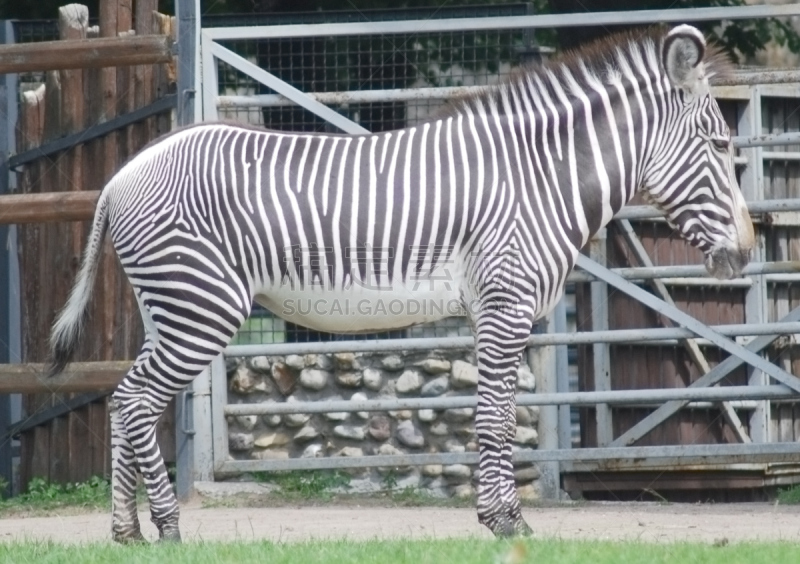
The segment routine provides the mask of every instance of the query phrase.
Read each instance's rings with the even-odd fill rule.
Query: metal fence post
[[[590,282],[592,331],[602,331],[609,329],[608,284],[601,280]],[[606,391],[611,389],[610,367],[610,346],[606,343],[597,343],[592,346],[593,354],[593,367],[594,389],[598,391]],[[597,404],[596,409],[597,439],[597,446],[606,446],[613,441],[613,429],[611,408],[606,404]],[[606,266],[607,242],[606,229],[602,228],[589,243],[590,257],[599,264]]]
[[[227,375],[225,357],[221,354],[213,361],[210,369],[211,385],[211,406],[212,452],[212,473],[220,469],[228,457],[228,428],[224,410],[227,403]]]
[[[558,393],[566,393],[570,391],[570,382],[568,349],[567,345],[556,345],[555,350],[555,367]],[[572,445],[571,409],[569,405],[559,406],[558,425],[559,449],[569,449]],[[567,333],[567,313],[565,300],[563,295],[552,312],[553,324],[553,332],[558,333]]]
[[[177,121],[179,126],[190,125],[196,121],[200,104],[196,104],[197,82],[198,75],[197,71],[200,19],[200,11],[199,0],[176,0],[176,7],[178,56],[177,61],[177,86],[178,90]],[[189,498],[193,494],[195,477],[198,470],[195,459],[195,404],[204,402],[207,396],[202,396],[198,403],[194,398],[195,383],[179,394],[176,404],[176,489],[178,498],[183,501]]]
[[[763,200],[764,188],[763,149],[759,146],[741,150],[747,156],[748,165],[741,177],[741,188],[746,201]],[[762,323],[768,319],[767,310],[767,285],[765,276],[754,276],[752,285],[745,295],[745,322],[749,324]],[[761,102],[761,86],[751,86],[751,95],[739,120],[739,134],[749,136],[762,135]],[[770,419],[770,401],[761,401],[750,416],[750,435],[752,440],[757,443],[770,441],[769,425]],[[761,226],[756,225],[756,246],[752,257],[753,261],[762,261],[766,258],[765,247],[765,235]],[[770,383],[770,378],[760,370],[748,367],[750,385],[764,385]]]
[[[20,346],[19,287],[16,236],[16,225],[0,226],[0,363],[19,362]],[[8,164],[8,157],[15,152],[15,136],[17,117],[17,95],[18,87],[16,74],[5,74],[0,77],[0,194],[10,193],[16,185]],[[12,422],[20,418],[21,399],[18,394],[0,395],[0,477],[7,486],[0,488],[0,497],[11,495],[14,490],[14,463],[15,455],[14,442],[7,432]],[[11,21],[0,21],[0,44],[10,44],[15,42],[13,25]]]
[[[558,389],[558,380],[556,356],[556,346],[539,346],[527,348],[527,358],[530,368],[536,379],[536,388],[539,393],[556,393]],[[559,407],[554,405],[540,406],[538,430],[539,434],[539,440],[538,449],[543,450],[559,450]],[[560,464],[556,461],[545,461],[538,464],[541,475],[539,483],[541,498],[547,500],[558,500],[560,488]],[[550,315],[546,320],[542,320],[540,327],[546,324],[546,332],[554,332],[554,319]]]

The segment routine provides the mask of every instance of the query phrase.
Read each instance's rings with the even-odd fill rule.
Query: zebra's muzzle
[[[705,266],[710,275],[718,279],[729,280],[740,276],[744,268],[750,262],[750,249],[742,250],[736,250],[725,248],[717,248],[706,254],[705,259]]]

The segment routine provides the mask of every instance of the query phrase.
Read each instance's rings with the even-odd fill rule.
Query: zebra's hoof
[[[114,532],[112,534],[112,540],[117,543],[124,544],[146,544],[147,542],[141,532],[138,529],[133,532],[125,534]]]
[[[181,537],[180,532],[177,526],[173,527],[165,527],[160,530],[159,537],[159,543],[181,543]]]
[[[515,536],[517,534],[511,521],[507,517],[504,516],[484,521],[484,523],[492,532],[497,538],[507,538]]]
[[[515,522],[515,535],[520,536],[532,536],[533,532],[532,528],[528,525],[524,519],[520,518]]]

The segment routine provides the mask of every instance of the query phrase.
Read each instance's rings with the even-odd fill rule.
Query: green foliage
[[[334,470],[309,470],[305,471],[273,472],[256,472],[252,474],[255,481],[275,484],[279,489],[281,495],[289,498],[328,500],[333,494],[333,490],[350,486],[350,476],[342,471]]]
[[[800,504],[800,485],[795,485],[788,488],[782,489],[778,491],[777,498],[778,503],[784,505],[796,505]]]
[[[52,484],[41,478],[35,478],[30,481],[27,492],[15,497],[0,501],[0,511],[21,510],[49,510],[64,507],[73,507],[94,509],[99,508],[106,508],[110,506],[111,494],[110,482],[96,475],[85,482],[61,484]]]
[[[384,489],[389,491],[394,490],[397,486],[398,481],[396,471],[391,467],[382,477],[382,484]]]

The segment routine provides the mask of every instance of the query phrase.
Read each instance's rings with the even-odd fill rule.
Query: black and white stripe
[[[514,484],[510,445],[516,431],[514,397],[516,373],[533,322],[555,306],[579,250],[640,189],[665,210],[670,221],[706,254],[710,272],[724,277],[739,274],[752,245],[752,230],[734,177],[728,130],[709,91],[707,76],[720,65],[705,56],[705,43],[697,30],[683,25],[667,35],[618,38],[542,68],[530,69],[483,95],[457,104],[450,115],[406,129],[370,135],[292,134],[221,124],[200,125],[177,132],[144,150],[115,176],[103,192],[78,282],[53,330],[56,371],[69,360],[88,301],[99,249],[106,227],[137,296],[148,336],[137,362],[113,396],[114,539],[140,538],[133,502],[137,465],[147,486],[153,519],[164,538],[178,539],[178,510],[155,439],[155,422],[168,402],[221,352],[247,317],[254,299],[288,319],[319,330],[354,332],[402,327],[443,317],[448,310],[388,313],[377,305],[388,300],[455,301],[466,305],[475,331],[480,381],[476,428],[480,444],[479,519],[497,534],[526,533]],[[286,303],[324,298],[366,304],[367,314],[288,311]]]

